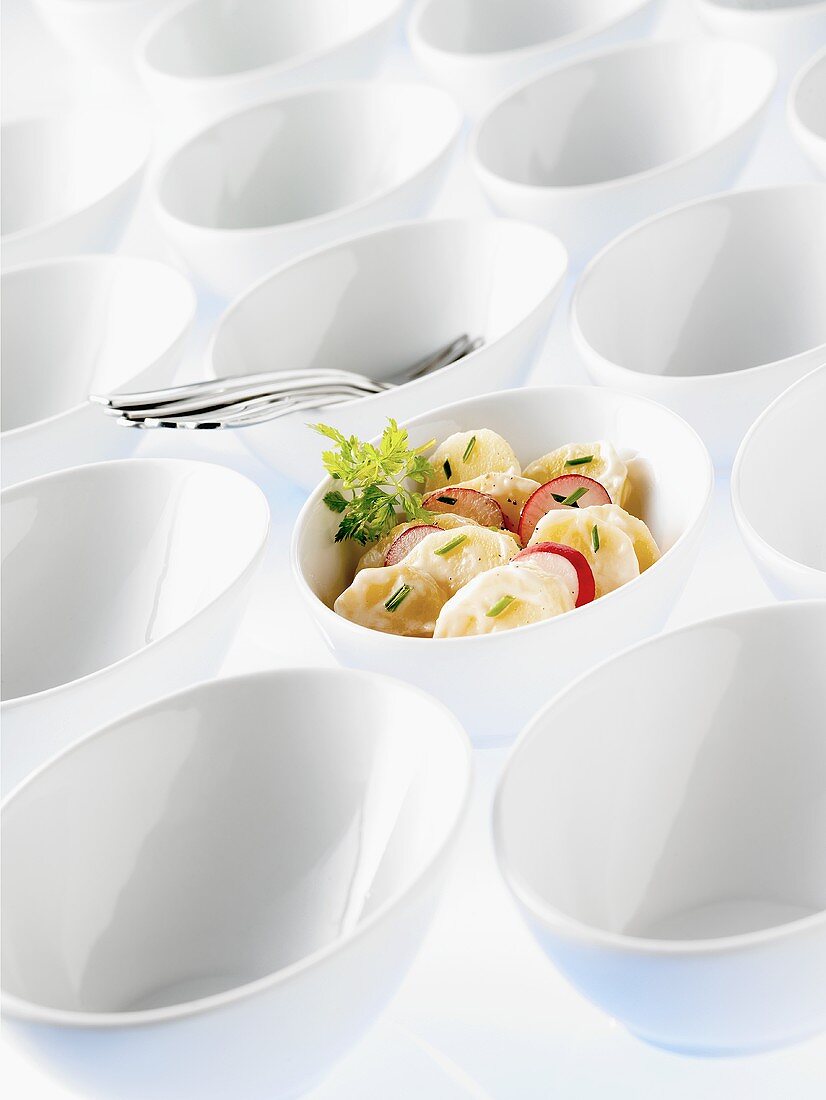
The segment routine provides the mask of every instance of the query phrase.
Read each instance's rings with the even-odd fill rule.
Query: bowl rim
[[[39,485],[48,480],[83,478],[86,472],[102,468],[135,469],[161,468],[171,472],[184,472],[184,467],[200,469],[206,468],[212,475],[217,470],[233,476],[239,485],[245,481],[252,490],[251,497],[260,513],[259,522],[260,530],[243,566],[219,592],[193,615],[181,622],[170,631],[112,662],[74,679],[34,692],[0,700],[0,713],[5,715],[24,707],[37,706],[61,693],[67,694],[79,688],[84,688],[105,677],[122,670],[126,664],[164,645],[204,617],[217,603],[223,599],[253,571],[266,546],[270,525],[270,510],[266,496],[258,484],[249,477],[228,466],[219,463],[190,459],[150,458],[125,458],[72,466],[10,485],[0,493],[0,501],[5,504],[10,496]]]
[[[768,51],[746,42],[716,38],[695,38],[691,39],[649,39],[623,43],[581,55],[541,71],[510,87],[488,106],[474,125],[468,139],[468,160],[479,178],[522,194],[547,196],[594,195],[601,191],[612,191],[642,183],[690,165],[723,145],[758,119],[768,106],[778,83],[778,65]],[[742,118],[713,140],[706,142],[699,148],[643,170],[592,182],[567,184],[534,184],[512,179],[490,168],[482,159],[479,148],[483,132],[500,108],[529,88],[550,80],[567,71],[609,60],[618,55],[630,55],[656,52],[675,52],[700,55],[707,54],[751,55],[764,68],[768,78],[765,88]]]
[[[704,955],[746,950],[822,925],[826,928],[826,908],[788,922],[751,932],[697,939],[658,939],[605,930],[573,917],[548,902],[510,866],[504,852],[504,812],[502,806],[505,787],[516,759],[525,743],[541,735],[542,726],[561,700],[575,693],[597,673],[613,663],[648,647],[670,642],[671,638],[706,629],[711,625],[772,615],[799,615],[818,608],[826,614],[826,597],[763,604],[698,620],[672,630],[667,630],[625,648],[594,666],[573,680],[537,711],[523,728],[511,749],[498,779],[490,817],[494,851],[501,876],[514,896],[534,920],[570,942],[637,955],[662,956]]]
[[[330,254],[342,248],[350,248],[359,242],[380,237],[427,234],[437,235],[444,227],[465,226],[499,235],[515,231],[538,241],[543,237],[543,244],[558,252],[561,266],[555,278],[545,280],[546,286],[539,298],[516,322],[495,338],[435,373],[442,375],[475,360],[488,350],[498,345],[559,295],[569,270],[569,256],[564,244],[556,235],[540,226],[514,219],[485,216],[447,217],[397,221],[363,232],[329,242],[308,252],[304,252],[264,275],[233,299],[220,316],[210,335],[204,356],[205,368],[209,378],[219,377],[213,356],[219,341],[237,313],[253,295],[270,282],[276,283],[289,269],[315,262],[320,256]],[[378,398],[388,398],[385,391],[342,402],[342,408],[362,407]],[[402,390],[406,393],[430,381],[429,375],[402,383],[392,393]]]
[[[188,88],[205,87],[255,80],[267,74],[275,75],[290,72],[334,54],[368,36],[385,24],[390,24],[400,16],[404,0],[381,0],[384,9],[382,14],[357,32],[349,34],[326,47],[309,49],[276,62],[270,62],[237,71],[210,75],[188,76],[160,68],[149,60],[147,54],[150,46],[161,30],[188,9],[206,6],[211,0],[180,0],[172,6],[158,12],[137,38],[133,55],[139,68],[148,78],[178,83]]]
[[[0,284],[8,278],[33,269],[82,266],[95,267],[108,267],[112,269],[116,266],[150,269],[172,275],[171,283],[179,280],[180,288],[189,299],[189,308],[176,334],[154,358],[122,384],[126,385],[144,370],[149,369],[191,331],[198,308],[197,294],[191,282],[179,269],[164,261],[151,257],[135,256],[117,253],[90,253],[36,260],[12,266],[4,270],[0,278]],[[52,414],[0,432],[0,439],[4,442],[21,438],[24,434],[49,426],[76,414],[89,406],[89,401],[81,401]]]
[[[467,813],[474,780],[474,758],[469,738],[458,718],[437,698],[407,682],[379,673],[335,667],[298,666],[266,669],[203,681],[145,704],[90,732],[42,764],[0,802],[0,813],[4,813],[16,797],[48,770],[61,764],[63,759],[125,724],[147,716],[180,700],[197,698],[212,690],[221,691],[226,684],[234,686],[269,680],[280,681],[301,677],[311,679],[360,681],[367,692],[374,684],[422,699],[441,718],[443,736],[451,737],[463,756],[463,787],[457,794],[455,814],[429,860],[406,882],[350,931],[291,963],[261,977],[221,992],[159,1008],[119,1012],[95,1012],[50,1008],[0,990],[3,1012],[17,1018],[44,1024],[89,1029],[110,1029],[155,1025],[178,1019],[193,1017],[224,1008],[279,987],[324,964],[326,960],[364,937],[375,927],[384,924],[405,902],[414,897],[439,871],[439,866],[448,855]]]
[[[796,3],[784,7],[772,8],[761,8],[757,7],[745,8],[718,2],[718,0],[694,0],[700,10],[717,13],[726,13],[743,22],[753,19],[761,19],[767,22],[772,19],[779,21],[785,18],[803,16],[811,12],[819,14],[826,13],[826,0],[808,0],[800,0]]]
[[[799,561],[779,550],[758,532],[746,514],[741,498],[741,483],[742,467],[748,459],[748,449],[754,437],[763,427],[788,396],[820,375],[826,384],[826,359],[823,364],[804,375],[784,390],[758,415],[745,434],[737,450],[730,474],[730,497],[735,520],[747,545],[752,541],[770,558],[782,567],[793,568],[805,577],[822,580],[826,578],[826,571]]]
[[[619,16],[613,15],[591,24],[586,29],[546,39],[520,47],[474,53],[446,49],[434,44],[422,34],[421,25],[426,11],[442,0],[417,0],[407,19],[406,31],[411,47],[414,51],[418,49],[470,66],[503,61],[510,58],[521,59],[531,55],[564,49],[610,30],[648,8],[654,9],[661,0],[632,0],[627,10]]]
[[[821,192],[826,204],[826,182],[813,180],[798,183],[763,186],[720,191],[673,206],[654,214],[630,227],[612,239],[594,255],[581,272],[572,291],[569,311],[571,335],[579,352],[586,360],[599,359],[600,369],[607,368],[620,379],[650,379],[659,385],[684,387],[714,384],[724,385],[726,380],[750,376],[792,364],[797,360],[826,351],[826,341],[780,359],[758,364],[735,371],[687,375],[656,375],[623,366],[599,352],[583,333],[578,311],[584,287],[606,255],[614,248],[638,232],[646,232],[650,226],[694,207],[721,202],[739,202],[742,197],[793,192],[800,194],[804,191]]]
[[[649,584],[648,575],[669,559],[701,528],[707,515],[714,487],[715,473],[709,453],[699,434],[678,414],[651,399],[607,388],[584,385],[557,385],[553,386],[515,388],[490,392],[443,405],[405,420],[400,426],[405,428],[448,415],[459,406],[491,398],[515,400],[510,395],[520,394],[527,400],[564,393],[580,396],[587,393],[589,399],[611,399],[655,409],[683,431],[698,445],[698,456],[705,459],[705,494],[694,516],[675,541],[648,570],[598,599],[550,619],[536,622],[517,628],[521,636],[552,628],[574,612],[581,617],[599,615],[606,602],[632,599],[640,583]],[[496,633],[444,638],[424,638],[387,634],[351,621],[338,614],[313,591],[305,575],[299,545],[309,518],[322,503],[323,496],[334,484],[328,476],[312,492],[302,507],[294,523],[290,548],[290,562],[294,578],[304,600],[311,608],[311,613],[327,635],[326,622],[351,634],[354,640],[381,637],[386,645],[400,648],[418,647],[419,652],[427,652],[426,647],[438,646],[434,653],[444,652],[450,647],[475,645],[479,647],[501,644],[503,636]]]
[[[420,178],[450,154],[455,146],[463,125],[463,116],[456,102],[446,91],[433,85],[410,80],[378,83],[372,80],[351,80],[311,85],[306,88],[269,95],[245,106],[224,113],[181,141],[166,155],[153,176],[149,190],[156,214],[165,222],[179,226],[189,233],[204,235],[218,234],[224,238],[238,240],[256,235],[292,232],[331,223],[340,218],[364,211],[388,198]],[[364,98],[366,94],[376,99],[382,97],[388,98],[401,91],[414,96],[423,102],[429,98],[434,107],[440,102],[439,115],[449,114],[453,116],[449,133],[436,150],[429,153],[413,172],[372,194],[325,212],[282,222],[242,227],[210,226],[187,220],[171,212],[161,197],[162,189],[177,160],[194,145],[215,130],[242,117],[288,101],[324,96],[339,97],[356,93]]]
[[[826,132],[818,133],[802,120],[797,104],[800,89],[805,81],[815,69],[821,66],[826,67],[826,44],[821,49],[817,50],[798,70],[791,83],[786,100],[786,113],[789,125],[796,137],[813,143],[826,149]]]
[[[104,108],[77,108],[68,110],[41,111],[18,115],[3,122],[2,129],[42,124],[64,124],[74,118],[105,119],[122,128],[126,120],[132,126],[133,134],[138,152],[127,171],[120,173],[117,181],[91,200],[87,200],[60,215],[0,235],[1,245],[15,244],[56,228],[91,210],[121,189],[140,177],[147,167],[152,147],[152,134],[146,119],[139,111],[122,112]],[[60,257],[45,257],[46,261]]]

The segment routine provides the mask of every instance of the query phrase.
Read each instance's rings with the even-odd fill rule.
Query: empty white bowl
[[[822,176],[826,177],[826,48],[824,48],[799,72],[790,89],[787,106],[789,125],[801,149]]]
[[[574,341],[593,381],[663,402],[695,426],[719,465],[729,465],[745,431],[770,400],[826,359],[826,185],[810,184],[724,194],[671,210],[636,227],[605,248],[584,271],[572,298],[571,319]]]
[[[133,51],[139,35],[158,13],[173,4],[175,0],[33,0],[33,5],[41,20],[63,47],[82,59],[117,70],[120,74],[131,76],[133,71]]]
[[[192,138],[169,157],[156,182],[156,205],[161,224],[176,249],[204,282],[220,295],[231,296],[298,254],[389,220],[419,215],[436,196],[462,121],[457,107],[443,91],[421,85],[349,82],[284,96],[230,116]]]
[[[437,702],[397,681],[337,670],[303,669],[266,672],[208,683],[155,703],[86,738],[32,777],[3,807],[3,1004],[7,1028],[79,1092],[133,1100],[194,1098],[264,1100],[294,1097],[320,1079],[371,1023],[400,982],[428,925],[469,795],[472,764],[467,738],[454,718]]]
[[[19,484],[2,492],[3,551],[2,654],[2,784],[6,791],[38,765],[90,729],[157,696],[216,672],[244,606],[242,597],[264,548],[269,518],[267,502],[255,483],[225,467],[197,462],[134,459],[83,466]]]
[[[823,431],[826,420],[826,365],[795,383],[761,414],[742,442],[732,470],[731,491],[734,514],[743,539],[770,588],[781,598],[826,597],[826,482],[820,474]]]
[[[123,112],[92,111],[21,119],[2,125],[2,251],[4,267],[68,254],[108,251],[116,247],[137,199],[150,146],[148,130],[142,121]]]
[[[496,219],[409,222],[353,238],[306,256],[265,279],[233,305],[222,318],[208,352],[208,373],[221,377],[280,368],[344,368],[384,381],[464,334],[484,337],[484,345],[453,365],[392,390],[310,414],[298,412],[268,424],[244,428],[240,435],[264,463],[311,489],[323,475],[318,436],[307,428],[307,419],[322,419],[348,434],[368,439],[382,431],[388,417],[404,419],[472,393],[502,388],[519,381],[539,351],[568,266],[564,249],[555,237],[532,226]]]
[[[299,4],[274,3],[270,0],[188,0],[164,12],[148,29],[138,47],[138,70],[159,108],[162,122],[167,125],[171,114],[179,127],[192,131],[214,120],[217,116],[248,106],[270,95],[320,82],[371,76],[381,62],[400,18],[401,0],[304,0]]]
[[[62,468],[130,453],[141,433],[126,430],[87,402],[89,393],[103,393],[126,387],[140,389],[170,384],[195,316],[196,300],[192,287],[178,271],[156,261],[120,256],[92,256],[49,261],[4,271],[0,284],[2,307],[2,474],[4,486]]]
[[[709,620],[658,637],[591,671],[560,695],[529,724],[506,765],[494,806],[494,837],[501,870],[537,940],[564,976],[585,996],[642,1039],[668,1049],[695,1055],[744,1054],[799,1040],[826,1027],[826,677],[826,600],[761,608]]]
[[[695,0],[696,8],[704,24],[713,34],[753,43],[769,50],[777,60],[786,76],[826,40],[826,0]]]
[[[594,0],[577,4],[554,4],[544,0],[511,0],[506,5],[499,0],[419,0],[409,19],[407,29],[412,55],[430,77],[453,94],[469,114],[478,114],[505,90],[553,62],[565,60],[583,51],[641,36],[649,31],[659,4],[658,0]]]
[[[291,554],[294,573],[311,614],[335,656],[343,665],[388,671],[427,689],[451,707],[474,739],[491,742],[511,738],[533,712],[556,691],[596,661],[661,628],[692,569],[709,504],[713,478],[710,459],[695,432],[670,411],[645,400],[586,386],[518,389],[469,398],[407,421],[412,445],[444,439],[451,433],[485,427],[496,431],[509,441],[523,465],[565,442],[609,439],[628,460],[634,489],[629,508],[647,522],[664,556],[636,579],[597,600],[558,617],[518,629],[477,636],[445,639],[411,638],[373,631],[339,616],[332,609],[334,600],[350,581],[360,549],[357,544],[333,542],[339,519],[321,499],[333,483],[327,479],[310,497],[296,521]]]
[[[546,226],[561,236],[575,264],[584,262],[619,231],[666,206],[727,186],[737,175],[755,140],[776,79],[776,65],[766,53],[744,44],[702,41],[648,42],[591,55],[535,77],[496,104],[478,125],[470,141],[470,158],[481,187],[497,211]]]

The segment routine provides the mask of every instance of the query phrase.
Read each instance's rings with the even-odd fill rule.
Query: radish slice
[[[523,545],[527,544],[541,518],[551,510],[566,507],[585,508],[589,506],[611,504],[610,495],[600,483],[586,476],[577,474],[568,474],[556,478],[539,487],[526,501],[521,512],[518,532],[519,538]],[[573,497],[571,505],[564,503]]]
[[[421,541],[429,535],[442,529],[435,525],[421,524],[410,527],[396,537],[388,548],[384,561],[384,566],[391,566],[396,564],[409,554],[412,549]]]
[[[504,515],[498,502],[491,496],[472,489],[448,486],[427,496],[423,501],[423,508],[435,513],[450,513],[474,520],[482,526],[504,529],[505,523]]]
[[[523,549],[514,556],[511,562],[527,561],[560,578],[571,591],[576,608],[593,601],[595,597],[595,583],[593,573],[587,560],[581,552],[567,545],[550,542],[543,542]]]

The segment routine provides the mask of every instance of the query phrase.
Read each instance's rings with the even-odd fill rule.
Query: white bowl
[[[605,248],[583,273],[572,298],[571,321],[574,340],[593,381],[657,400],[677,411],[698,430],[718,464],[728,466],[745,431],[761,410],[787,387],[826,359],[826,185],[811,184],[723,194],[669,211],[636,227]]]
[[[454,717],[435,701],[395,680],[337,670],[303,669],[268,672],[207,683],[156,703],[88,737],[33,776],[3,807],[3,980],[5,1027],[78,1092],[130,1100],[290,1099],[318,1081],[361,1035],[390,998],[412,960],[434,908],[469,797],[472,763],[467,739]]]
[[[788,96],[787,109],[790,128],[803,152],[822,176],[826,177],[826,48],[824,48],[799,72],[793,83]]]
[[[168,124],[170,114],[181,129],[196,130],[221,115],[245,107],[275,93],[306,87],[315,83],[371,76],[380,64],[400,20],[401,0],[351,0],[347,3],[332,3],[328,0],[304,0],[299,4],[274,3],[270,0],[237,0],[229,5],[223,0],[187,0],[168,9],[150,26],[138,46],[138,66],[142,78],[159,107],[162,122]]]
[[[111,251],[118,243],[138,196],[150,146],[148,130],[138,118],[118,112],[92,111],[21,119],[2,125],[2,250],[4,267],[74,253]]]
[[[710,500],[714,473],[708,456],[695,431],[668,410],[647,401],[591,387],[551,387],[511,390],[463,400],[407,421],[413,445],[443,439],[452,433],[487,426],[508,439],[523,465],[567,441],[609,439],[629,461],[635,488],[631,506],[648,524],[664,556],[638,578],[594,602],[559,617],[514,630],[464,638],[428,639],[403,637],[370,630],[333,613],[332,602],[350,581],[359,546],[332,541],[339,520],[321,499],[333,483],[326,480],[310,497],[296,521],[291,552],[293,571],[312,616],[337,659],[344,665],[388,671],[427,689],[453,709],[474,739],[489,742],[511,738],[541,703],[591,664],[662,627],[693,566]]]
[[[133,51],[139,35],[158,13],[172,4],[175,0],[33,0],[33,6],[43,23],[66,50],[84,60],[116,70],[123,75],[131,75],[133,67]]]
[[[586,50],[646,35],[660,6],[659,0],[595,0],[578,4],[552,4],[545,0],[473,0],[419,0],[409,19],[407,29],[412,54],[427,75],[454,95],[468,113],[476,116],[509,87],[554,62],[563,61]]]
[[[224,467],[196,462],[134,459],[83,466],[20,484],[3,492],[2,713],[3,787],[6,791],[38,765],[90,729],[157,696],[216,672],[244,606],[242,597],[264,549],[270,512],[262,492],[250,480]]]
[[[89,392],[108,392],[125,387],[139,389],[169,384],[183,351],[195,314],[196,300],[192,287],[179,272],[157,261],[119,256],[92,256],[50,261],[16,268],[4,273],[0,282],[2,305],[2,474],[4,486],[61,468],[128,454],[139,439],[139,432],[127,431],[87,402]]]
[[[793,384],[760,415],[742,442],[731,473],[731,495],[734,514],[743,539],[770,588],[781,598],[826,597],[826,482],[820,474],[823,429],[826,424],[826,365]]]
[[[641,1038],[660,1047],[694,1055],[744,1054],[799,1040],[826,1027],[826,685],[822,666],[826,642],[826,600],[761,608],[708,620],[656,638],[593,670],[560,695],[529,724],[508,761],[494,803],[494,836],[500,868],[540,946],[577,990]]]
[[[162,227],[188,264],[212,290],[227,297],[238,293],[270,271],[301,253],[391,220],[419,215],[432,202],[442,181],[460,126],[460,111],[444,92],[421,85],[349,82],[284,96],[223,119],[179,148],[164,165],[155,184],[156,206]]]
[[[344,368],[382,380],[414,364],[462,334],[485,337],[485,345],[448,368],[387,392],[309,414],[297,413],[262,426],[243,428],[242,438],[266,464],[311,489],[323,475],[318,436],[307,428],[308,417],[335,425],[346,434],[368,439],[381,432],[389,416],[402,420],[471,393],[499,389],[518,382],[538,353],[566,274],[566,252],[555,237],[534,227],[498,219],[455,220],[404,223],[322,249],[271,275],[236,302],[222,318],[208,352],[208,373],[219,376],[284,368]]]
[[[561,236],[575,264],[583,263],[618,232],[664,207],[726,186],[733,181],[754,144],[776,79],[776,67],[770,56],[748,45],[703,40],[690,42],[647,42],[591,55],[535,77],[500,101],[479,123],[470,141],[471,163],[485,195],[498,212],[544,225]]]
[[[696,7],[702,21],[713,34],[748,42],[768,49],[777,60],[784,75],[788,75],[826,39],[826,0],[695,0]]]

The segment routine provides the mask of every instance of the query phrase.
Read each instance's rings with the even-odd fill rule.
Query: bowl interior
[[[3,493],[2,697],[5,701],[59,686],[111,665],[177,629],[225,591],[253,560],[267,531],[268,511],[263,496],[253,483],[230,470],[206,463],[134,461],[87,466],[18,485]]]
[[[441,441],[454,432],[488,427],[509,441],[523,466],[560,445],[574,441],[611,440],[628,463],[634,490],[626,507],[645,520],[663,552],[668,551],[701,513],[708,491],[708,458],[697,436],[678,417],[655,404],[606,390],[583,387],[558,387],[554,388],[513,390],[468,400],[407,422],[412,443],[418,445],[433,439]],[[351,579],[359,548],[332,541],[339,520],[320,499],[330,486],[325,482],[310,499],[296,543],[298,567],[312,591],[329,607]]]
[[[110,392],[124,386],[163,357],[189,324],[194,308],[194,295],[187,281],[170,267],[135,259],[98,258],[25,267],[2,275],[2,430],[16,429],[83,404],[91,392]]]
[[[399,7],[399,0],[351,0],[347,3],[330,4],[328,0],[302,0],[301,4],[274,4],[266,0],[239,0],[228,6],[224,0],[200,0],[175,13],[159,25],[146,43],[144,57],[151,67],[164,74],[184,79],[206,79],[237,74],[273,65],[285,65],[335,48],[367,32]]]
[[[283,368],[336,368],[357,371],[379,380],[391,378],[463,334],[482,336],[488,346],[513,329],[553,290],[565,272],[565,251],[555,238],[528,226],[491,220],[416,223],[354,239],[292,265],[260,285],[232,308],[219,328],[212,350],[212,370],[219,376]]]
[[[5,992],[45,1007],[84,1012],[116,1012],[164,1007],[225,991],[266,976],[340,940],[413,883],[434,859],[456,822],[467,790],[470,763],[460,730],[432,700],[397,683],[336,672],[294,671],[211,683],[154,706],[85,741],[23,788],[3,810],[3,975]]]
[[[104,112],[68,115],[62,118],[37,118],[8,123],[2,127],[2,235],[29,230],[58,220],[96,202],[118,186],[137,170],[147,152],[146,140],[127,119]]]
[[[795,92],[793,107],[799,122],[814,135],[826,141],[826,51],[824,51],[804,75]]]
[[[607,247],[589,266],[576,292],[574,316],[584,342],[605,359],[633,371],[651,375],[679,377],[728,373],[782,360],[826,346],[826,247],[826,186],[810,185],[724,195],[680,208],[643,224]]]
[[[483,124],[478,137],[477,154],[484,168],[512,182],[539,187],[570,187],[594,184],[642,173],[699,152],[742,125],[768,96],[774,81],[774,65],[769,57],[745,45],[712,42],[708,43],[658,43],[596,55],[540,77],[501,103]]]
[[[820,476],[811,476],[818,468],[823,428],[826,423],[826,370],[825,366],[791,388],[759,421],[743,446],[738,464],[737,488],[738,502],[744,516],[759,536],[774,549],[795,561],[826,572],[826,481]]]
[[[539,903],[581,924],[607,932],[664,940],[700,940],[766,929],[826,909],[826,748],[822,720],[826,705],[822,660],[826,647],[826,602],[782,606],[706,622],[635,649],[603,666],[558,699],[536,720],[513,756],[498,796],[497,829],[500,857],[517,889],[526,888]]]
[[[443,93],[425,87],[354,84],[325,88],[264,104],[217,123],[184,146],[167,165],[159,189],[160,204],[175,218],[205,228],[237,230],[280,225],[319,216],[375,198],[413,177],[446,147],[456,127],[457,117]]]

